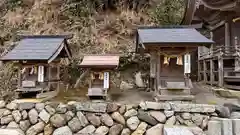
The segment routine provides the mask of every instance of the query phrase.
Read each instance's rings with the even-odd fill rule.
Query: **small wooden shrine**
[[[173,27],[145,27],[137,29],[136,44],[136,53],[148,53],[151,55],[150,60],[150,85],[149,87],[155,90],[155,100],[191,100],[194,98],[191,94],[190,90],[192,86],[190,77],[189,75],[191,71],[191,61],[190,54],[192,51],[197,49],[197,47],[203,45],[208,46],[214,42],[208,39],[202,35],[196,30],[187,26],[177,26]]]
[[[91,98],[106,98],[108,90],[109,90],[110,86],[110,71],[113,70],[118,67],[119,61],[119,56],[115,56],[99,55],[98,56],[94,55],[95,56],[85,56],[79,66],[79,67],[84,68],[86,68],[90,70],[89,79],[89,86],[87,96]]]
[[[32,93],[37,94],[37,98],[44,98],[44,97],[52,94],[56,95],[59,90],[61,80],[60,75],[60,69],[62,65],[68,64],[71,57],[71,53],[68,46],[67,39],[72,36],[52,35],[33,35],[31,36],[21,36],[20,42],[9,52],[0,59],[4,62],[13,62],[18,69],[18,83],[16,91],[21,95]]]

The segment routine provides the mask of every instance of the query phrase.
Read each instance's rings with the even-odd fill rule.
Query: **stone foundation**
[[[194,135],[204,135],[208,127],[208,123],[210,119],[217,118],[218,116],[214,105],[178,103],[168,103],[142,102],[138,105],[120,105],[115,103],[97,102],[68,102],[67,104],[57,103],[18,103],[12,102],[7,104],[3,101],[0,101],[0,119],[1,128],[5,130],[17,130],[20,135],[74,135],[131,135],[162,135],[164,134],[169,135],[172,130],[173,126],[184,126],[184,128]],[[232,127],[236,127],[240,121],[235,121]],[[214,127],[217,123],[211,122],[209,127]],[[211,132],[215,132],[213,128]]]

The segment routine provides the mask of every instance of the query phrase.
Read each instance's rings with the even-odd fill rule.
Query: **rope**
[[[183,55],[189,53],[189,51],[185,51],[185,52],[175,55],[167,54],[163,52],[158,52],[159,57],[160,55],[164,55],[164,57],[173,58],[175,58]]]

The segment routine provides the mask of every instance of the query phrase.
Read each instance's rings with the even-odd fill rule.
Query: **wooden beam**
[[[225,28],[225,51],[226,49],[228,53],[229,49],[229,48],[231,44],[230,30],[230,26],[228,17],[226,17]]]
[[[18,70],[18,88],[20,88],[22,84],[22,75],[21,71],[22,67],[19,67]]]

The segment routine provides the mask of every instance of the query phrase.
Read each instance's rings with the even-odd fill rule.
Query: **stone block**
[[[107,107],[107,103],[101,102],[95,102],[97,103],[93,102],[78,102],[73,105],[76,107],[77,111],[82,111],[93,112],[102,113],[106,112]]]
[[[208,135],[221,135],[221,121],[211,120],[213,121],[209,121],[208,124]]]
[[[194,135],[187,127],[175,126],[170,127],[166,126],[164,128],[164,135]]]
[[[202,104],[177,104],[171,103],[171,107],[173,111],[178,112],[190,112],[205,113],[211,113],[215,112],[215,107],[214,105]]]
[[[221,119],[222,123],[222,135],[233,135],[233,133],[232,120],[230,119]]]
[[[233,131],[233,135],[240,135],[240,119],[233,119],[232,121]]]
[[[142,102],[138,105],[144,110],[149,110],[147,109],[154,110],[170,110],[171,108],[170,104],[168,103],[163,103],[153,102],[145,101],[147,102]]]

